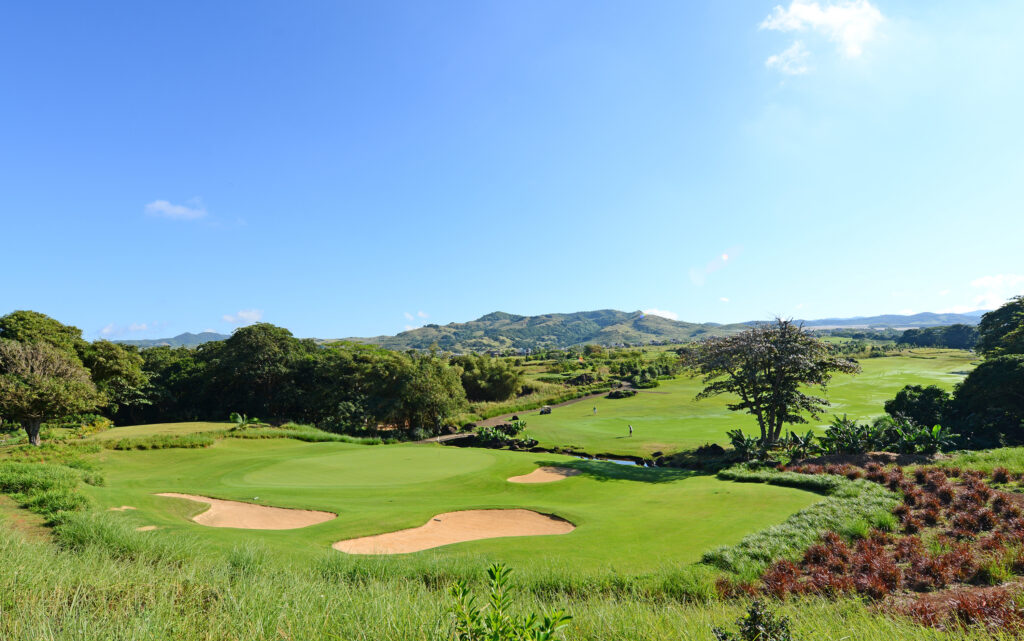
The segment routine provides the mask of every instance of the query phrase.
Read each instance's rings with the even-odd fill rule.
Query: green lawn
[[[606,569],[635,573],[695,561],[706,549],[738,541],[746,534],[782,521],[790,514],[819,500],[820,496],[791,488],[727,482],[678,470],[647,469],[583,461],[552,455],[410,444],[366,446],[337,443],[304,443],[286,439],[256,441],[224,439],[208,449],[103,452],[107,486],[87,489],[104,507],[131,505],[138,510],[116,513],[134,525],[157,525],[156,537],[174,537],[187,532],[203,544],[224,551],[240,544],[257,543],[284,556],[323,555],[334,541],[422,525],[434,514],[463,509],[520,507],[557,515],[572,521],[578,528],[568,535],[495,539],[459,544],[412,555],[421,558],[483,557],[506,560],[518,566]],[[332,511],[340,515],[333,521],[292,531],[260,531],[206,528],[187,519],[206,507],[189,501],[153,496],[158,492],[181,492],[278,506]],[[531,472],[538,464],[578,465],[585,474],[550,484],[526,485],[507,483],[507,477]]]
[[[756,421],[748,415],[730,412],[725,405],[733,399],[724,396],[700,401],[693,399],[702,388],[701,381],[684,376],[661,384],[653,390],[642,390],[632,398],[613,400],[603,398],[557,408],[549,415],[540,415],[535,411],[520,414],[527,422],[527,432],[545,447],[569,447],[588,452],[645,455],[658,451],[667,453],[712,442],[725,443],[725,431],[739,427],[751,433],[757,433]],[[883,404],[906,384],[937,385],[950,389],[973,367],[974,354],[958,350],[919,349],[894,357],[861,359],[863,372],[857,376],[841,375],[834,378],[827,394],[832,406],[820,424],[827,424],[831,414],[845,414],[858,419],[867,419],[883,414]],[[634,426],[634,437],[628,437],[628,424]]]

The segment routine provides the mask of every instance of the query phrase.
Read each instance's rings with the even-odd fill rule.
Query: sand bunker
[[[174,493],[160,493],[158,496],[186,499],[211,505],[208,510],[196,516],[192,520],[200,524],[212,527],[271,530],[296,529],[325,522],[334,519],[337,515],[327,512],[271,507],[241,502],[209,498],[200,496]]]
[[[528,474],[508,478],[508,482],[528,484],[556,482],[580,474],[580,470],[572,468],[545,466],[539,468]]]
[[[143,526],[135,528],[135,531],[140,532],[145,532],[152,531],[158,529],[158,527],[154,525],[145,525],[147,526]]]
[[[340,541],[332,545],[334,549],[351,554],[398,554],[415,552],[461,542],[492,538],[566,534],[576,529],[573,524],[563,519],[523,509],[492,509],[488,510],[471,510],[439,514],[422,526],[384,534]]]
[[[136,508],[132,506],[124,505],[123,506],[117,507],[113,507],[109,508],[109,511],[121,511],[136,510]]]

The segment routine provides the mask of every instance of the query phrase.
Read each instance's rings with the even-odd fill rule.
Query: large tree
[[[698,400],[722,394],[735,394],[740,400],[727,405],[731,411],[747,411],[757,419],[763,444],[771,444],[779,439],[785,424],[806,423],[805,413],[817,418],[828,405],[827,399],[805,393],[806,387],[817,387],[824,393],[834,372],[857,373],[861,369],[855,360],[831,354],[826,344],[814,337],[792,321],[778,319],[772,324],[762,324],[732,336],[706,339],[686,350],[685,361],[695,374],[703,377],[705,387],[697,396]]]
[[[152,403],[148,395],[151,390],[148,373],[143,370],[143,358],[134,347],[130,347],[104,340],[99,340],[87,346],[82,355],[85,366],[89,369],[92,380],[104,395],[110,412],[116,413],[123,408],[129,408]]]
[[[102,397],[85,369],[69,354],[47,343],[22,343],[0,338],[0,413],[4,418],[20,422],[25,430],[32,445],[40,445],[40,429],[43,421],[94,410],[102,401]]]
[[[24,343],[46,343],[73,357],[74,360],[80,360],[82,352],[87,348],[88,344],[82,337],[82,331],[76,327],[65,325],[42,313],[26,310],[19,310],[0,317],[0,339],[6,339]]]
[[[980,336],[977,347],[978,351],[987,356],[1001,356],[1015,354],[1024,354],[1024,296],[1017,296],[999,308],[983,315],[978,327],[978,331]]]
[[[1016,354],[986,359],[957,386],[951,408],[955,416],[956,428],[969,439],[973,446],[992,447],[1003,444],[1024,445],[1024,355]]]

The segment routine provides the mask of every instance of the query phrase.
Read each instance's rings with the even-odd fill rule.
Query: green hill
[[[523,316],[499,312],[488,314],[476,320],[464,323],[452,323],[442,326],[432,324],[395,335],[350,340],[384,346],[390,349],[425,349],[435,344],[442,350],[461,352],[513,349],[534,349],[552,347],[565,347],[590,343],[603,345],[634,344],[657,342],[684,342],[706,335],[721,335],[743,330],[747,325],[738,324],[730,325],[686,323],[638,312],[623,312],[615,310],[599,310],[585,312]]]

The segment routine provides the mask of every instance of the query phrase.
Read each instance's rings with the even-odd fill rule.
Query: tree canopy
[[[827,399],[803,392],[808,385],[825,391],[834,372],[857,373],[861,369],[855,360],[833,355],[825,344],[791,321],[778,319],[774,323],[759,325],[733,336],[707,339],[696,344],[684,352],[685,361],[695,374],[703,377],[705,387],[697,396],[698,400],[722,394],[735,394],[740,400],[726,405],[731,411],[746,411],[756,417],[760,430],[762,444],[774,443],[779,440],[784,424],[806,423],[805,413],[817,418],[828,405]]]
[[[4,418],[20,422],[26,431],[31,444],[38,445],[40,441],[40,427],[45,420],[93,410],[102,403],[103,397],[90,378],[88,371],[69,354],[45,342],[25,343],[0,338],[0,413]]]
[[[987,356],[998,356],[1014,354],[1024,354],[1024,296],[1017,296],[999,308],[983,315],[978,327],[979,336],[978,351]]]

